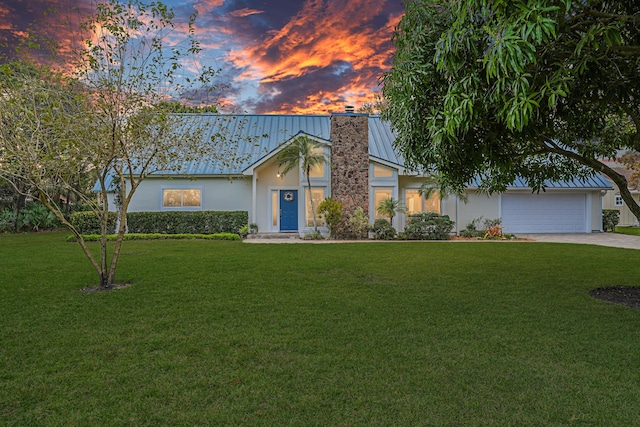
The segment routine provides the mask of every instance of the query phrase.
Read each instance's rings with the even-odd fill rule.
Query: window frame
[[[438,214],[438,215],[442,215],[442,207],[439,190],[434,191],[431,197],[427,198],[423,195],[419,194],[419,188],[406,188],[403,190],[404,196],[403,201],[406,212],[405,212],[407,219],[409,215],[416,213],[421,213],[434,212]],[[415,211],[410,213],[408,210],[408,201],[407,194],[409,191],[413,192],[417,192],[420,197],[420,211]],[[434,199],[436,206],[437,204],[438,210],[436,211],[428,210],[427,208],[428,202]]]
[[[621,195],[617,194],[618,195],[614,195],[614,206],[619,207],[624,206],[624,201]]]
[[[373,216],[372,220],[375,222],[375,220],[382,219],[388,220],[388,217],[384,216],[380,216],[377,211],[379,200],[377,204],[376,196],[376,192],[381,191],[390,192],[390,196],[385,198],[391,198],[395,199],[394,195],[395,195],[396,188],[392,186],[385,186],[379,185],[381,186],[375,186],[372,188],[373,192],[372,202],[373,204]],[[397,213],[394,217],[394,223],[397,216]]]
[[[202,186],[186,186],[182,187],[161,187],[160,202],[161,210],[168,211],[195,211],[203,209],[203,204],[204,190]],[[165,191],[180,191],[180,206],[165,206]],[[194,190],[199,192],[199,206],[184,206],[184,192],[187,191],[194,191]]]
[[[309,186],[303,186],[304,202],[303,208],[304,212],[304,229],[314,229],[313,220],[313,215],[307,217],[308,210],[311,211],[310,209]],[[311,186],[311,193],[319,191],[322,191],[322,199],[319,201],[322,202],[327,196],[327,186]],[[318,228],[326,228],[326,223],[323,218],[320,217],[317,211],[318,209],[319,203],[316,203],[314,206],[316,210],[316,219]]]

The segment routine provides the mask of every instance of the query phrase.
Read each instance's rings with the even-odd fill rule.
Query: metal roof
[[[586,179],[581,179],[575,178],[571,180],[556,181],[546,180],[544,183],[544,189],[600,189],[604,190],[612,188],[611,184],[605,176],[599,173]],[[512,184],[507,187],[509,189],[531,189],[522,178],[518,177]],[[476,178],[471,182],[467,188],[476,189],[480,186],[480,179]]]
[[[299,134],[307,135],[330,144],[330,115],[231,115],[209,114],[182,114],[184,129],[176,131],[178,134],[196,126],[204,131],[203,138],[209,140],[219,134],[236,144],[238,156],[244,160],[232,166],[208,159],[202,159],[184,164],[180,171],[179,175],[238,175],[252,165],[273,154],[277,148]],[[395,152],[392,145],[395,137],[388,124],[377,117],[369,117],[369,153],[372,157],[401,166],[402,162]],[[171,175],[177,173],[166,171],[161,173]]]
[[[201,159],[184,164],[179,173],[172,171],[157,172],[158,175],[217,176],[241,175],[243,171],[273,155],[280,146],[298,134],[304,134],[330,144],[330,115],[297,115],[215,114],[181,114],[176,116],[180,118],[182,129],[178,129],[176,133],[186,132],[197,127],[203,130],[205,141],[219,139],[218,135],[237,144],[237,153],[244,161],[230,165],[220,161],[211,161],[211,159]],[[396,135],[391,129],[390,125],[377,116],[369,116],[368,123],[369,155],[374,159],[396,165],[401,169],[404,164],[403,159],[394,149],[393,145]],[[599,174],[585,181],[578,180],[555,182],[550,181],[545,183],[546,188],[568,188],[607,189],[612,187],[605,177]],[[518,178],[510,188],[528,188],[525,182]],[[470,184],[470,188],[477,188],[479,182],[476,180]],[[95,186],[94,191],[100,191]]]

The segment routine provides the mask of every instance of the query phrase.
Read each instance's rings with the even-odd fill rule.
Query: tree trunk
[[[19,231],[18,223],[18,219],[20,211],[25,207],[26,203],[26,196],[23,194],[24,190],[24,185],[20,184],[19,189],[13,197],[13,225],[12,223],[13,232],[16,233]]]

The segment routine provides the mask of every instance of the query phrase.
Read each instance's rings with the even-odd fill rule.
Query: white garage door
[[[502,196],[501,209],[501,215],[504,233],[573,233],[586,231],[586,196],[582,194],[506,194]]]

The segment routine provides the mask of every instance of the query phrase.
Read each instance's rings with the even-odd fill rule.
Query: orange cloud
[[[374,3],[366,0],[356,0],[348,2],[334,1],[306,0],[302,10],[280,29],[270,32],[260,43],[231,52],[230,59],[239,67],[245,69],[242,78],[253,79],[260,78],[260,84],[265,86],[307,76],[318,70],[344,63],[356,77],[335,89],[339,92],[331,93],[319,90],[307,94],[304,99],[269,112],[305,113],[330,108],[337,109],[335,104],[347,101],[355,103],[371,102],[379,76],[371,73],[384,71],[392,55],[390,40],[393,30],[401,15],[389,16],[385,24],[377,29],[371,22],[383,12],[383,2]],[[340,78],[339,69],[335,78]]]
[[[260,14],[264,13],[264,11],[260,10],[245,8],[244,9],[240,9],[232,12],[230,16],[239,17],[245,17],[253,15]]]

